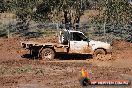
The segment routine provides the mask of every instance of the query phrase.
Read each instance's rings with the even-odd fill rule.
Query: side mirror
[[[88,41],[88,38],[84,38],[86,39],[83,39],[83,41]]]
[[[89,38],[87,38],[87,42],[90,42]]]
[[[89,42],[90,42],[89,38],[86,38],[86,41]]]

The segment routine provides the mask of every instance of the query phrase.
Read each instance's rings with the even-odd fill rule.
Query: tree
[[[107,19],[107,23],[120,24],[127,24],[131,21],[132,11],[132,6],[130,5],[128,0],[105,0],[106,4],[105,2],[105,7],[106,9],[105,14],[107,18],[105,19]]]
[[[5,2],[4,0],[0,0],[0,13],[4,13],[2,12],[6,11]]]
[[[34,2],[36,1],[34,0],[7,0],[6,3],[8,11],[16,14],[17,23],[16,24],[16,29],[22,33],[25,31],[28,31],[29,27],[27,26],[29,26],[29,22],[31,18],[31,16],[33,12],[33,7],[35,6]]]

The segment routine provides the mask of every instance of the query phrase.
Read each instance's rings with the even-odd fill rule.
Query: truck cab
[[[89,45],[89,41],[87,37],[81,32],[79,31],[68,30],[64,30],[60,32],[60,37],[59,41],[60,39],[59,43],[66,45],[70,46],[69,47],[69,52],[67,53],[75,53],[84,54],[88,54],[92,53],[91,47]]]

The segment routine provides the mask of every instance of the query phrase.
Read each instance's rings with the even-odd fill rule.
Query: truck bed
[[[68,47],[68,45],[66,45],[55,43],[48,42],[48,43],[37,42],[31,41],[21,41],[21,46],[25,46],[26,47],[30,45],[35,46],[45,46],[58,47],[58,48],[63,47]]]

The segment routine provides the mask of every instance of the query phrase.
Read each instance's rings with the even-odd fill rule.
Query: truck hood
[[[92,48],[94,50],[98,48],[110,49],[111,47],[112,46],[108,43],[102,42],[100,41],[90,40],[89,44]]]

